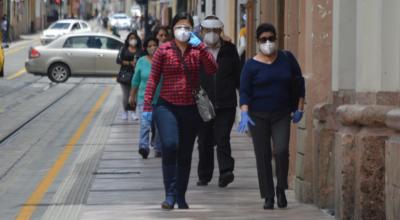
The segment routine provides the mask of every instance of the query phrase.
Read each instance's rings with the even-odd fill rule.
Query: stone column
[[[386,142],[386,153],[385,157],[386,161],[385,165],[386,169],[385,174],[385,192],[386,196],[385,200],[386,210],[386,216],[387,220],[396,220],[400,219],[400,184],[400,165],[399,161],[400,149],[400,137],[393,137]]]

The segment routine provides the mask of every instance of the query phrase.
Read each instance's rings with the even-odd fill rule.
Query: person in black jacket
[[[134,120],[138,120],[138,119],[135,113],[135,109],[131,109],[131,107],[128,102],[131,88],[131,79],[132,79],[136,64],[136,62],[141,55],[141,40],[136,32],[132,32],[128,34],[128,35],[123,46],[120,50],[116,60],[117,64],[120,64],[121,66],[119,76],[117,77],[117,81],[120,85],[122,90],[122,99],[123,111],[121,117],[122,120],[128,120],[128,111],[132,110],[131,117]],[[119,77],[122,72],[128,72],[132,73],[131,77],[125,81],[121,81]]]
[[[216,117],[212,120],[208,122],[202,122],[198,136],[198,146],[199,154],[198,175],[199,179],[197,183],[198,186],[204,186],[208,184],[212,178],[214,167],[214,146],[217,145],[217,156],[220,174],[219,177],[219,187],[225,187],[234,180],[234,160],[231,154],[230,135],[235,119],[236,113],[237,100],[236,91],[239,87],[241,69],[239,56],[235,45],[223,39],[221,36],[223,29],[223,23],[215,16],[208,16],[201,24],[201,32],[204,42],[218,63],[219,68],[216,75],[211,76],[201,73],[201,85],[206,91],[215,108],[216,113]]]

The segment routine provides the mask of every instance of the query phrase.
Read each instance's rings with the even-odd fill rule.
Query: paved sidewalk
[[[194,151],[192,169],[187,198],[190,208],[189,210],[181,210],[165,211],[160,209],[160,204],[164,197],[161,168],[161,160],[154,157],[152,151],[149,159],[143,160],[137,152],[138,135],[138,122],[128,121],[121,121],[118,114],[112,125],[105,149],[102,156],[90,190],[87,202],[82,211],[81,220],[116,220],[139,219],[268,219],[303,220],[318,219],[325,220],[334,219],[313,206],[299,203],[294,200],[294,191],[288,191],[289,208],[285,209],[276,209],[272,211],[267,211],[262,209],[263,202],[259,196],[258,186],[254,155],[249,138],[232,133],[233,154],[236,160],[235,181],[226,188],[222,189],[217,186],[217,171],[210,185],[203,187],[196,187],[198,154],[197,150]]]

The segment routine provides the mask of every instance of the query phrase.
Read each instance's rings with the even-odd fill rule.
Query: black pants
[[[256,159],[257,168],[261,198],[273,198],[275,195],[272,169],[271,160],[272,160],[271,137],[274,145],[275,154],[275,161],[277,180],[277,188],[283,189],[283,190],[288,188],[288,183],[289,153],[290,125],[291,118],[289,112],[274,112],[270,113],[250,112],[251,119],[255,122],[255,126],[250,125],[250,130],[253,142]]]
[[[236,112],[236,108],[224,108],[222,109],[216,109],[216,118],[208,122],[203,122],[201,123],[198,135],[198,143],[199,157],[198,172],[199,180],[209,182],[212,178],[214,167],[214,146],[217,145],[217,155],[218,163],[220,174],[230,171],[231,173],[234,169],[234,160],[231,155],[230,135],[233,124],[234,124]]]

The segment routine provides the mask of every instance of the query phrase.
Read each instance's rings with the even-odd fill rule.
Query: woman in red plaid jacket
[[[160,135],[162,148],[162,168],[166,198],[162,203],[162,209],[173,209],[176,202],[179,209],[187,209],[189,208],[185,198],[190,172],[193,147],[201,119],[195,104],[193,93],[193,88],[199,85],[200,66],[209,74],[215,74],[217,70],[217,65],[211,53],[208,52],[205,45],[192,33],[193,25],[193,20],[191,15],[187,13],[180,13],[174,17],[172,24],[172,32],[175,39],[160,46],[154,55],[152,62],[152,69],[145,93],[144,108],[142,119],[151,122],[152,118],[152,113],[154,110],[154,119]],[[163,78],[159,101],[153,111],[151,103],[156,89],[162,75]]]

